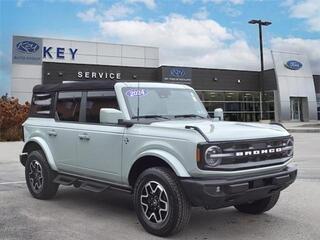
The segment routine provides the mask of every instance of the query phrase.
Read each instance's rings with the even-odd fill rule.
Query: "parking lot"
[[[105,239],[158,239],[145,232],[136,218],[131,201],[131,196],[121,192],[111,191],[97,194],[73,188],[61,187],[55,199],[44,201],[33,199],[27,189],[24,180],[24,168],[19,164],[18,155],[23,145],[22,141],[12,143],[0,143],[0,239],[37,239],[41,240],[58,239],[96,240]],[[212,211],[196,208],[192,210],[192,216],[189,224],[183,232],[169,239],[234,239],[240,240],[277,239],[285,240],[320,239],[320,208],[319,204],[320,194],[320,133],[295,133],[295,162],[298,166],[299,171],[297,181],[283,192],[277,205],[272,210],[265,214],[257,216],[247,215],[237,212],[233,207]]]

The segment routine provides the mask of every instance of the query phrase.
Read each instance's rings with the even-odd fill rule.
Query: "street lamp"
[[[263,115],[264,97],[264,66],[263,53],[263,49],[262,30],[262,26],[267,26],[272,24],[271,22],[267,21],[257,20],[253,19],[248,22],[250,24],[258,24],[259,28],[259,33],[260,51],[260,61],[261,65],[260,82],[260,86],[262,97],[261,101],[262,103],[260,107],[261,109],[261,120],[263,119]]]

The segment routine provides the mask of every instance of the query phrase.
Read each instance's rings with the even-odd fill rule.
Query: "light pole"
[[[261,66],[260,79],[260,83],[261,97],[261,101],[262,103],[260,107],[261,109],[261,120],[263,119],[263,115],[264,111],[263,112],[264,106],[264,90],[265,92],[264,85],[264,68],[263,51],[263,47],[262,30],[262,26],[267,26],[272,24],[271,22],[267,21],[257,20],[253,19],[248,22],[250,24],[258,24],[259,28],[259,34],[260,52],[260,60]]]

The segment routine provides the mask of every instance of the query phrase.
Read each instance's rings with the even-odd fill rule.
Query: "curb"
[[[295,133],[320,133],[320,128],[314,128],[310,129],[312,128],[307,129],[293,128],[289,129],[291,128],[287,128],[287,131]]]

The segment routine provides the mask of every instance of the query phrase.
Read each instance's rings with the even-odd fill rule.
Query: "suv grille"
[[[220,155],[221,156],[221,160],[220,164],[214,167],[207,167],[213,170],[220,170],[227,171],[240,170],[267,166],[281,164],[285,162],[292,157],[293,153],[293,137],[286,137],[284,138],[279,138],[251,140],[220,142],[215,143],[208,145],[210,146],[214,145],[220,147],[222,152]]]

